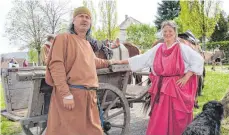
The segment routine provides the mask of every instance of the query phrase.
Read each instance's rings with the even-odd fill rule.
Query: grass
[[[1,135],[13,135],[17,134],[21,132],[21,128],[19,123],[17,122],[13,122],[9,120],[4,117],[1,116],[1,125],[0,123],[1,127]],[[3,91],[1,83],[0,86],[0,96],[1,110],[5,109],[5,105]]]
[[[220,70],[222,68],[220,67],[216,67],[216,71],[211,71],[211,66],[206,66],[206,71],[207,71],[204,84],[205,84],[205,86],[203,90],[203,96],[198,97],[198,103],[200,106],[200,108],[199,109],[195,109],[194,112],[195,115],[201,112],[202,108],[204,104],[205,103],[211,100],[221,100],[228,91],[229,89],[229,72],[227,73],[224,72]],[[229,117],[222,122],[221,134],[224,135],[228,135],[229,133],[229,129],[227,129],[229,126]]]

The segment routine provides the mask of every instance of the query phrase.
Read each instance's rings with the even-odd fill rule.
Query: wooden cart
[[[45,103],[50,99],[50,94],[52,88],[47,85],[44,80],[45,72],[45,67],[34,67],[30,68],[18,68],[2,69],[2,80],[4,91],[6,106],[6,111],[1,113],[10,119],[15,120],[20,120],[22,128],[26,135],[34,135],[33,128],[38,126],[39,130],[36,130],[36,134],[42,134],[46,126],[47,120],[47,110],[49,103]],[[129,76],[129,69],[128,65],[114,65],[109,68],[106,68],[97,70],[99,81],[99,88],[97,91],[99,102],[101,108],[101,112],[104,125],[103,129],[106,134],[113,134],[128,135],[130,128],[130,108],[133,103],[145,102],[144,98],[147,94],[148,86],[127,85]],[[145,75],[149,75],[146,72]]]

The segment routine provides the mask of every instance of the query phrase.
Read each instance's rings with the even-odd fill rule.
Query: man
[[[50,103],[46,135],[102,135],[103,131],[101,125],[97,103],[96,89],[98,88],[98,80],[96,70],[96,68],[102,68],[107,67],[111,64],[116,62],[109,60],[103,60],[95,57],[95,55],[90,44],[86,39],[91,27],[91,12],[85,7],[79,7],[74,10],[73,16],[73,20],[70,31],[72,33],[66,33],[58,35],[55,39],[49,55],[47,63],[46,82],[50,85],[54,86],[51,98],[51,103]]]
[[[111,47],[113,52],[113,56],[112,59],[117,60],[123,60],[129,58],[129,53],[127,48],[122,44],[121,45],[120,41],[118,37],[115,42]]]
[[[48,54],[50,50],[51,46],[52,45],[54,40],[54,36],[52,35],[48,35],[47,38],[47,40],[43,46],[42,45],[41,51],[41,55],[42,65],[46,65],[47,64],[47,60]]]

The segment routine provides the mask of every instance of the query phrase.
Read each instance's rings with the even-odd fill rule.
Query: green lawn
[[[21,128],[19,123],[18,122],[14,122],[10,121],[7,119],[3,117],[1,117],[1,135],[14,135],[19,133],[20,131],[21,133]],[[1,110],[4,109],[5,109],[5,105],[3,91],[1,83],[0,84],[0,96]]]
[[[194,112],[195,115],[201,112],[204,103],[205,103],[211,100],[221,100],[228,91],[229,89],[229,72],[227,73],[226,73],[223,71],[221,71],[221,67],[216,67],[216,71],[213,71],[211,70],[211,66],[206,66],[206,71],[207,69],[205,81],[205,86],[203,90],[203,96],[198,97],[198,102],[200,106],[200,108],[199,109],[195,109]],[[224,127],[229,127],[229,117],[228,119],[223,121],[223,125],[221,129],[222,133],[222,135],[229,135],[229,130]]]

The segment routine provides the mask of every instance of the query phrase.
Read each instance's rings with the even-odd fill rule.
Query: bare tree
[[[40,5],[40,7],[43,12],[45,17],[46,17],[46,21],[45,22],[48,27],[47,28],[46,32],[49,33],[53,34],[58,33],[64,29],[68,28],[66,27],[65,27],[67,23],[66,19],[62,19],[64,18],[67,13],[70,13],[69,2],[69,1],[64,2],[60,3],[62,2],[55,3],[55,1],[48,1],[46,0],[45,3]]]
[[[7,36],[8,36],[10,40],[17,44],[19,43],[25,47],[27,47],[31,46],[31,47],[36,49],[38,53],[38,57],[40,55],[40,45],[41,45],[46,34],[45,31],[47,28],[43,20],[45,19],[42,13],[39,9],[39,1],[33,0],[29,0],[24,2],[19,0],[15,0],[14,2],[14,6],[11,10],[8,17],[8,22],[9,20],[6,30]],[[39,63],[40,59],[38,58],[38,65]]]
[[[41,46],[44,42],[48,33],[49,35],[50,33],[55,34],[61,31],[63,31],[63,29],[67,29],[67,24],[65,20],[63,19],[68,12],[70,11],[67,7],[68,4],[59,3],[55,3],[52,1],[48,2],[47,0],[43,5],[40,1],[36,0],[28,0],[24,1],[18,0],[14,0],[13,2],[14,6],[13,7],[9,13],[9,15],[7,19],[6,32],[7,37],[10,39],[11,43],[13,42],[16,45],[22,45],[22,49],[28,48],[32,49],[36,49],[36,50],[38,54],[38,65],[40,65],[40,54]]]

